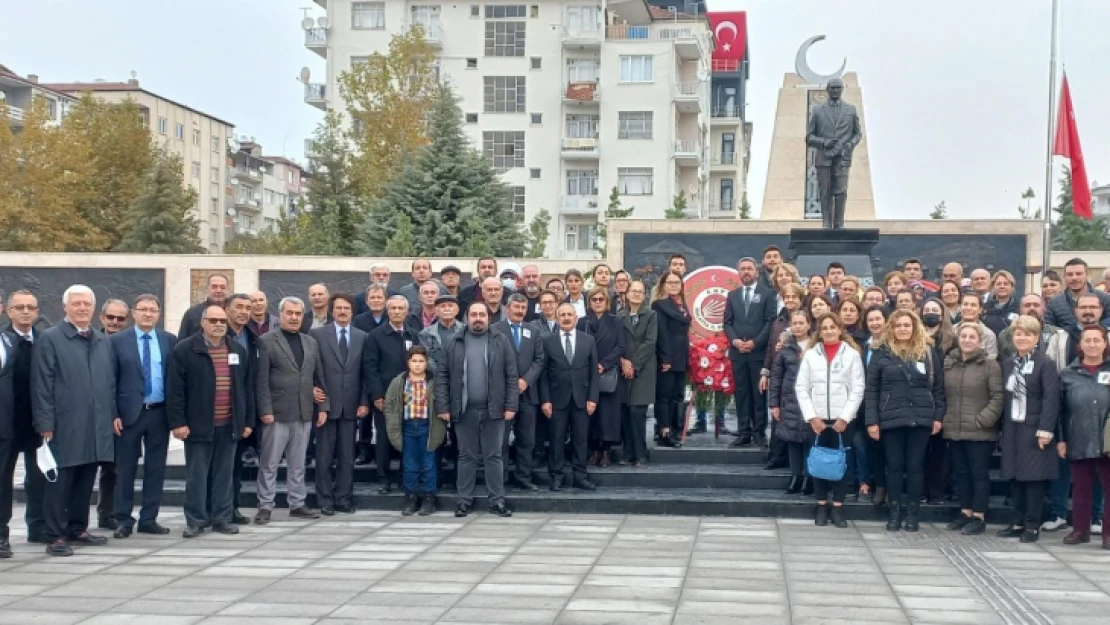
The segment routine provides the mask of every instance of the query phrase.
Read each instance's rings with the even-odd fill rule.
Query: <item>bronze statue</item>
[[[816,166],[823,225],[827,229],[843,229],[848,181],[853,149],[862,139],[861,123],[855,106],[840,100],[844,87],[842,79],[834,78],[828,81],[826,89],[828,97],[827,101],[813,108],[808,121],[806,140],[807,146],[815,149],[814,162]]]

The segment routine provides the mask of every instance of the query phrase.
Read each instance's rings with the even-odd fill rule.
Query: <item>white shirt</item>
[[[341,338],[345,340],[347,346],[350,347],[351,331],[349,326],[340,326],[337,322],[335,325],[335,329],[337,341],[341,339]],[[340,333],[345,331],[345,336]]]
[[[567,302],[573,305],[579,318],[586,316],[586,296],[584,292],[579,299],[575,300],[568,297]]]
[[[568,332],[560,328],[558,329],[560,344],[564,350],[564,354],[566,357],[566,343]],[[570,330],[569,335],[570,343],[574,354],[577,354],[577,346],[576,342],[577,338],[576,334],[577,334],[576,330]]]

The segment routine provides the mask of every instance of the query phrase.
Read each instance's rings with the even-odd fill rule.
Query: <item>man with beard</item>
[[[774,280],[774,273],[778,266],[782,264],[782,254],[779,247],[772,245],[766,247],[763,252],[762,269],[759,279],[762,285],[771,290],[772,294],[777,293],[777,286]]]
[[[515,352],[505,335],[489,332],[489,307],[479,301],[470,305],[467,315],[467,326],[447,345],[444,358],[435,371],[435,401],[440,417],[455,424],[459,446],[457,485],[458,501],[455,517],[466,517],[472,509],[479,454],[482,458],[491,514],[507,517],[512,515],[504,500],[504,461],[502,454],[506,423],[514,418],[519,406],[518,378]]]
[[[672,254],[668,262],[668,270],[677,273],[681,276],[685,277],[687,270],[687,259],[681,254]]]
[[[1093,289],[1088,282],[1087,264],[1082,258],[1073,258],[1066,263],[1064,279],[1067,289],[1049,301],[1044,320],[1067,331],[1072,340],[1068,351],[1074,357],[1080,337],[1080,326],[1077,322],[1076,312],[1079,308],[1079,298],[1086,294],[1091,294],[1098,300],[1099,314],[1097,321],[1105,321],[1110,307],[1110,294]]]
[[[460,316],[460,320],[465,321],[464,317],[471,303],[475,301],[485,301],[482,296],[483,282],[486,278],[494,277],[498,277],[498,267],[496,259],[489,257],[483,257],[478,259],[477,266],[477,273],[472,284],[462,289],[459,296]]]
[[[1036,349],[1049,357],[1056,365],[1060,371],[1070,363],[1068,359],[1069,339],[1067,332],[1044,321],[1045,304],[1038,294],[1026,294],[1020,300],[1020,314],[1034,317],[1042,323],[1041,337]],[[998,347],[999,361],[1004,362],[1015,355],[1015,349],[1013,343],[1013,329],[1011,325],[998,334]],[[1087,313],[1089,319],[1093,313]]]
[[[767,409],[758,389],[771,326],[776,315],[776,300],[774,292],[759,280],[754,259],[745,257],[737,264],[742,285],[730,293],[727,299],[724,317],[724,330],[730,343],[729,354],[733,371],[738,422],[738,436],[729,446],[736,447],[754,444],[760,447],[766,447]],[[778,258],[777,248],[771,258]],[[765,252],[765,262],[769,255]]]
[[[542,309],[540,303],[540,294],[542,290],[540,282],[540,272],[538,266],[533,264],[522,266],[522,274],[521,278],[522,282],[520,292],[526,297],[527,303],[527,307],[524,319],[525,322],[530,322],[542,317]]]

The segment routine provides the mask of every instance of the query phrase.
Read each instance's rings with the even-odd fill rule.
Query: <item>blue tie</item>
[[[148,398],[152,396],[153,392],[153,388],[151,366],[151,359],[152,361],[150,342],[151,338],[149,334],[142,334],[143,341],[142,358],[142,370],[144,381],[144,398]]]
[[[521,342],[520,333],[520,326],[516,324],[512,325],[513,332],[514,342],[517,349],[519,350]]]

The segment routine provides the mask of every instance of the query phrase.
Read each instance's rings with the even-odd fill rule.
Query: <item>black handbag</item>
[[[610,394],[616,392],[618,383],[618,372],[616,366],[600,374],[599,387],[600,393]],[[594,336],[594,333],[590,330],[590,326],[588,320],[585,324],[586,335]]]

